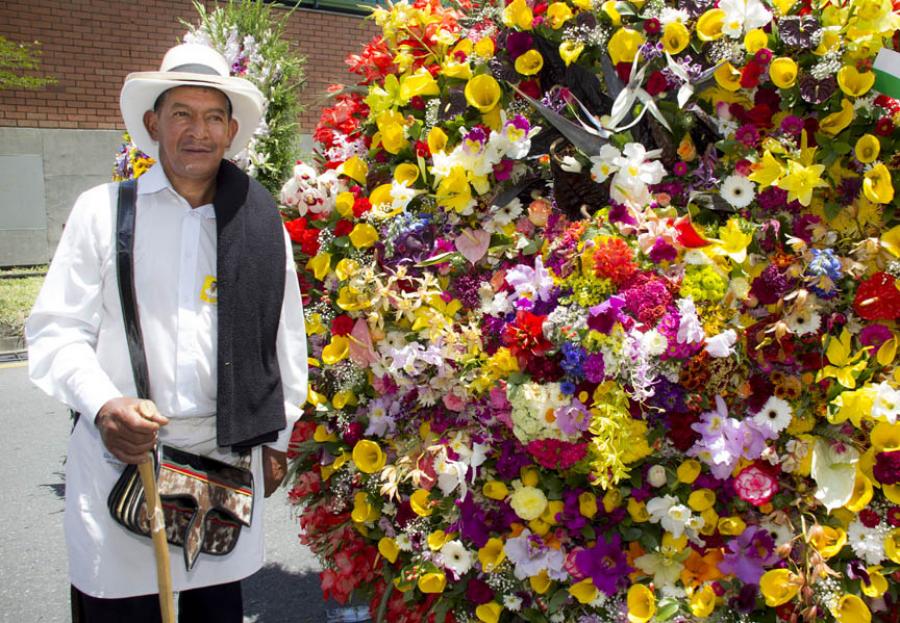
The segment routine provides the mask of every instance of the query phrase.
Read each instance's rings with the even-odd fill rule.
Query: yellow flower
[[[871,134],[866,133],[857,140],[854,151],[857,160],[865,164],[869,164],[873,162],[878,158],[880,151],[880,143],[877,137]]]
[[[367,223],[357,223],[349,235],[350,240],[354,247],[361,249],[371,247],[378,239],[378,234],[376,229],[371,225]]]
[[[420,171],[417,165],[410,163],[401,163],[394,169],[394,179],[398,182],[407,184],[407,186],[412,186],[418,179]]]
[[[578,498],[579,507],[579,511],[581,515],[589,519],[596,515],[598,508],[596,495],[591,492],[587,491],[580,494]]]
[[[845,98],[842,102],[840,111],[830,114],[823,118],[820,124],[820,131],[829,136],[835,136],[847,127],[852,122],[854,115],[854,109],[852,103]]]
[[[849,594],[845,594],[838,601],[832,612],[835,618],[838,623],[871,623],[871,612],[863,600],[858,596]]]
[[[387,537],[382,537],[378,543],[378,550],[380,554],[392,564],[395,562],[399,554],[399,547],[394,539]]]
[[[422,66],[416,73],[400,78],[400,98],[402,103],[408,103],[413,97],[420,96],[432,96],[440,94],[440,88],[431,73]]]
[[[451,539],[453,535],[449,534],[442,530],[437,530],[428,535],[427,544],[432,551],[438,551]]]
[[[895,528],[884,538],[884,544],[885,552],[889,559],[896,564],[900,564],[900,528]]]
[[[762,160],[756,163],[752,167],[752,171],[748,178],[758,184],[763,188],[770,186],[784,175],[785,170],[779,160],[775,158],[769,150],[765,150]]]
[[[587,578],[569,587],[568,591],[580,604],[589,604],[597,597],[597,589],[591,578]]]
[[[795,61],[788,57],[780,57],[773,60],[770,65],[769,71],[770,77],[773,83],[780,88],[786,89],[792,87],[796,82],[798,71],[798,67]]]
[[[723,36],[723,27],[726,14],[724,10],[716,8],[717,9],[711,9],[702,14],[698,20],[696,26],[697,36],[702,41],[712,41],[718,39]]]
[[[514,491],[510,499],[510,505],[517,515],[517,516],[526,521],[532,520],[541,516],[547,506],[548,502],[546,497],[542,490],[535,487],[528,486],[524,486]]]
[[[520,467],[520,478],[523,484],[530,487],[536,487],[539,483],[539,479],[540,475],[538,470],[534,466]]]
[[[499,621],[500,615],[503,609],[502,605],[494,601],[490,601],[490,602],[478,605],[475,611],[477,618],[484,623],[496,623]]]
[[[866,197],[872,202],[885,204],[891,202],[894,197],[894,189],[892,183],[890,172],[883,163],[877,163],[868,171],[865,174],[863,182],[863,190]]]
[[[482,491],[485,496],[491,499],[498,500],[504,500],[508,494],[508,487],[501,481],[492,480],[485,483]]]
[[[584,50],[584,44],[582,43],[569,40],[562,42],[559,47],[559,52],[560,56],[564,61],[567,66],[576,61]]]
[[[897,225],[881,235],[880,242],[881,246],[887,250],[892,255],[896,258],[900,258],[900,225]]]
[[[472,191],[468,181],[465,169],[458,165],[451,169],[450,175],[441,180],[436,191],[435,198],[439,206],[447,210],[452,210],[463,214],[468,212],[474,203],[472,196]]]
[[[352,390],[339,390],[332,398],[332,403],[335,408],[342,411],[347,405],[356,406],[358,402],[356,397]]]
[[[528,76],[534,75],[541,71],[543,64],[543,58],[537,50],[531,49],[517,57],[515,63],[515,68],[518,73]]]
[[[500,100],[502,93],[500,86],[496,79],[492,76],[487,74],[481,74],[469,80],[465,88],[465,95],[467,103],[483,113],[487,113],[496,107]]]
[[[329,431],[324,424],[319,424],[316,428],[314,432],[314,439],[317,443],[321,443],[337,441],[337,437],[335,433]]]
[[[754,54],[761,49],[766,48],[768,44],[768,36],[764,30],[756,28],[749,31],[744,38],[744,46],[748,53]]]
[[[384,466],[387,458],[377,442],[364,439],[357,442],[354,447],[352,453],[352,457],[353,461],[359,470],[367,474],[371,474],[381,470]]]
[[[689,602],[689,608],[694,616],[700,618],[706,618],[713,612],[716,602],[716,593],[710,584],[706,584],[698,590],[693,591],[690,595]]]
[[[839,527],[835,528],[830,526],[822,525],[813,530],[810,539],[812,544],[823,558],[827,560],[839,553],[846,543],[847,535],[845,531]]]
[[[676,471],[676,475],[680,483],[691,484],[696,480],[701,471],[701,463],[695,459],[687,459],[679,465]]]
[[[602,502],[605,512],[610,513],[621,505],[622,501],[622,493],[618,488],[612,487],[603,495]]]
[[[360,184],[365,186],[368,169],[367,164],[357,156],[353,156],[347,160],[339,167],[338,172],[349,177]]]
[[[855,513],[859,512],[866,507],[873,497],[874,489],[872,482],[864,473],[857,469],[853,492],[850,499],[845,505],[846,508]]]
[[[521,30],[531,30],[533,21],[533,13],[525,0],[515,0],[504,8],[502,19],[505,26],[512,28],[515,27]]]
[[[417,489],[410,497],[410,505],[412,510],[418,515],[423,517],[432,515],[433,510],[430,503],[429,491],[424,489]]]
[[[433,154],[443,152],[449,139],[446,134],[440,127],[434,125],[428,133],[427,140],[429,151]]]
[[[474,49],[475,53],[482,58],[489,59],[493,57],[495,52],[495,46],[492,37],[484,37],[475,44]]]
[[[505,559],[504,541],[500,538],[495,537],[489,539],[483,547],[478,550],[478,558],[484,572],[493,572]]]
[[[617,9],[616,4],[617,4],[616,0],[605,0],[601,5],[601,10],[608,16],[611,21],[612,25],[617,27],[621,25],[621,15]]]
[[[342,336],[334,335],[329,344],[324,347],[322,353],[322,361],[328,365],[333,365],[342,360],[348,356],[350,343],[348,338]]]
[[[745,523],[739,516],[730,516],[728,517],[721,517],[718,522],[718,530],[722,535],[731,536],[735,536],[741,534],[746,527]]]
[[[882,568],[880,565],[867,567],[867,571],[869,578],[869,583],[863,580],[861,584],[861,588],[864,594],[871,598],[879,598],[887,591],[888,587],[887,580],[881,572]]]
[[[555,30],[561,28],[573,15],[571,10],[566,2],[553,2],[547,9],[546,15],[551,27]]]
[[[702,488],[691,492],[691,493],[688,499],[688,506],[696,512],[700,513],[714,506],[716,500],[716,496],[713,490],[706,488]]]
[[[348,219],[353,217],[353,213],[352,209],[355,201],[354,195],[349,190],[338,194],[335,201],[335,209],[341,216]]]
[[[344,258],[339,260],[334,270],[337,277],[341,280],[346,280],[353,276],[360,268],[358,261],[348,258]]]
[[[627,510],[632,520],[638,523],[642,523],[649,520],[650,516],[645,504],[633,498],[629,498],[627,505]]]
[[[628,63],[632,63],[640,47],[645,41],[643,34],[636,30],[628,28],[619,28],[610,39],[608,43],[608,49],[612,63],[617,64],[623,62]]]
[[[721,253],[727,256],[737,264],[742,264],[746,258],[746,250],[753,239],[752,233],[746,234],[741,230],[738,219],[732,218],[731,217],[724,228],[720,229],[719,236],[721,243],[719,247]]]
[[[795,574],[788,569],[775,569],[765,572],[761,577],[759,586],[767,606],[775,608],[792,600],[798,594],[801,583],[801,579]]]
[[[690,33],[685,25],[678,21],[673,21],[665,26],[662,37],[662,42],[665,50],[672,55],[677,54],[684,50],[690,42]]]
[[[532,589],[538,594],[544,594],[551,587],[552,582],[546,570],[542,570],[538,575],[529,576],[529,583]]]
[[[828,339],[826,353],[829,363],[817,373],[816,383],[826,378],[834,378],[843,386],[851,390],[856,388],[856,375],[866,367],[867,363],[865,359],[860,360],[865,353],[863,349],[852,355],[852,336],[845,327],[839,337],[829,336],[824,336],[823,340]]]
[[[871,89],[875,81],[875,76],[874,72],[860,72],[852,65],[845,65],[838,71],[837,76],[838,85],[843,93],[852,97],[858,97],[863,95]]]
[[[788,173],[778,181],[777,186],[788,192],[788,201],[798,200],[804,206],[810,206],[813,192],[816,188],[828,187],[828,183],[821,179],[821,174],[825,169],[825,165],[813,165],[805,166],[791,159],[788,163]]]
[[[419,577],[417,584],[420,591],[427,594],[433,594],[442,593],[446,586],[446,575],[441,571],[432,572],[426,573]]]
[[[378,510],[372,504],[368,497],[367,493],[360,491],[355,494],[354,499],[354,507],[351,513],[351,519],[357,523],[363,523],[375,521],[379,518],[380,514]]]
[[[736,92],[741,88],[740,84],[741,72],[734,67],[729,61],[725,61],[715,70],[714,75],[717,84],[727,91]]]
[[[640,584],[634,584],[629,588],[626,599],[628,610],[628,617],[629,623],[646,623],[652,619],[656,611],[656,602],[654,594],[647,586]]]
[[[321,251],[307,262],[306,268],[312,271],[316,279],[323,280],[328,275],[330,268],[331,256],[328,252]]]

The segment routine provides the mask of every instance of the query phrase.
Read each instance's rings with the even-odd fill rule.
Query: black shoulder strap
[[[133,255],[136,203],[136,180],[124,180],[119,187],[117,209],[116,250],[118,283],[126,336],[138,397],[150,399],[149,375],[136,300],[134,282]]]

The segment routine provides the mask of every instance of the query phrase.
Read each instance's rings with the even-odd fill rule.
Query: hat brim
[[[216,89],[224,93],[232,103],[232,117],[237,121],[238,130],[231,144],[224,154],[226,158],[232,158],[243,150],[249,143],[263,115],[264,101],[262,94],[250,81],[236,77],[205,76],[193,73],[167,72],[136,72],[128,75],[120,93],[120,107],[126,128],[136,146],[154,159],[158,159],[158,143],[151,138],[144,124],[144,113],[152,109],[159,95],[170,89],[182,86],[196,86]]]

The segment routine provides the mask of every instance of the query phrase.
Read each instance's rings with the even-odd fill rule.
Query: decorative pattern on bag
[[[162,460],[157,462],[158,485],[164,513],[168,543],[183,547],[186,569],[191,570],[201,552],[214,555],[224,555],[230,553],[236,545],[242,526],[249,526],[253,508],[253,478],[249,470],[206,457],[192,454],[170,446],[162,446]],[[151,534],[143,488],[135,466],[129,464],[109,496],[109,506],[114,519],[130,531],[146,536]]]

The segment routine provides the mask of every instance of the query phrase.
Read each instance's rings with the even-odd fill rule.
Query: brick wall
[[[136,2],[93,0],[3,0],[0,4],[0,34],[19,42],[41,41],[43,73],[56,77],[58,84],[36,91],[0,91],[0,126],[37,128],[122,129],[117,97],[124,78],[128,72],[156,70],[165,51],[176,43],[186,30],[178,18],[196,22],[196,13],[190,0],[141,0]],[[300,132],[311,133],[322,105],[326,87],[333,82],[347,82],[352,78],[342,62],[348,53],[358,51],[377,31],[372,23],[359,17],[298,9],[291,17],[287,29],[287,36],[307,58],[306,71],[307,85],[301,96],[307,110],[300,118]]]

